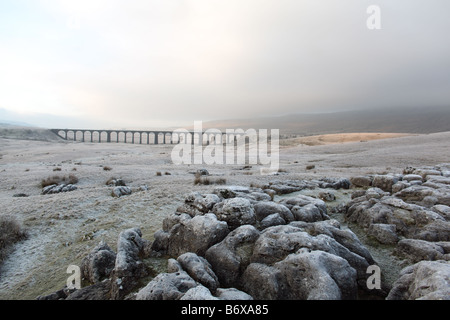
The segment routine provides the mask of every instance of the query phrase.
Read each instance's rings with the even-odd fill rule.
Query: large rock
[[[398,242],[399,238],[396,232],[396,226],[393,224],[371,224],[368,230],[368,234],[376,238],[380,243],[385,244],[394,244]]]
[[[246,187],[238,186],[219,186],[214,189],[213,193],[217,195],[222,198],[227,199],[236,197],[243,194],[247,194],[250,193],[250,189]]]
[[[216,292],[216,296],[221,300],[253,300],[253,297],[246,293],[235,288],[218,288]]]
[[[257,220],[260,221],[264,220],[268,216],[277,212],[281,218],[287,223],[288,223],[294,220],[294,217],[291,211],[285,205],[277,203],[270,201],[261,201],[254,204],[254,208]]]
[[[377,187],[387,192],[392,192],[392,186],[400,180],[398,176],[391,175],[387,174],[389,175],[375,175],[373,178],[372,185],[373,187]]]
[[[67,300],[109,300],[110,296],[111,285],[111,281],[108,279],[106,279],[90,286],[89,286],[76,290],[65,298]]]
[[[254,243],[259,238],[259,231],[254,227],[250,225],[244,225],[229,233],[225,239],[207,250],[205,256],[211,265],[221,284],[226,287],[239,287],[241,275],[250,262],[250,259],[252,255]]]
[[[193,279],[209,289],[214,294],[219,286],[219,282],[217,277],[213,271],[208,261],[204,258],[199,256],[194,253],[189,252],[182,255],[177,258],[177,260],[183,270],[185,270]]]
[[[76,190],[77,190],[77,186],[76,186],[72,184],[53,184],[55,185],[50,185],[43,188],[42,193],[44,195],[51,194],[55,194],[65,192],[70,192]]]
[[[450,260],[450,242],[431,242],[423,240],[415,239],[402,239],[398,244],[396,248],[397,253],[401,255],[405,256],[415,263],[424,260]]]
[[[117,186],[113,188],[111,195],[114,197],[119,198],[125,195],[129,195],[132,193],[132,189],[130,187],[126,186]]]
[[[395,225],[395,229],[398,236],[427,240],[428,241],[450,241],[450,223],[442,215],[437,212],[416,204],[408,202],[401,198],[384,196],[380,199],[361,200],[362,197],[353,199],[347,206],[345,216],[348,221],[357,223],[365,228],[369,228],[374,224],[386,224]],[[399,191],[402,192],[410,188]],[[380,231],[378,227],[376,227]]]
[[[289,225],[272,227],[264,230],[255,243],[251,260],[253,262],[271,265],[282,260],[290,254],[294,253],[303,248],[310,250],[318,250],[330,253],[346,260],[357,272],[357,279],[362,284],[366,281],[367,277],[366,272],[367,268],[373,261],[368,251],[355,253],[357,244],[350,245],[347,237],[341,235],[341,240],[346,246],[335,240],[331,231],[324,229],[322,225],[314,229],[306,227],[304,228],[295,226],[295,222]],[[369,259],[364,258],[368,255]],[[323,233],[320,232],[321,227]]]
[[[187,291],[180,299],[181,300],[219,300],[219,298],[215,297],[211,294],[210,290],[202,285],[198,285],[198,286],[192,288]]]
[[[355,187],[370,187],[372,184],[373,177],[367,176],[353,176],[355,177],[351,177],[350,180],[351,184]]]
[[[106,278],[109,278],[110,275],[115,266],[116,254],[112,250],[106,243],[102,241],[85,257],[82,259],[80,267],[81,271],[81,276],[86,279],[90,282],[94,284],[100,282]]]
[[[260,220],[259,227],[260,229],[264,229],[269,227],[278,225],[282,225],[286,224],[286,221],[281,217],[279,213],[273,213],[264,218],[261,222]]]
[[[281,261],[276,263],[272,266],[259,263],[252,263],[246,270],[243,276],[244,286],[245,290],[256,299],[265,299],[270,300],[274,299],[291,300],[316,300],[323,299],[327,300],[338,299],[355,299],[357,296],[357,290],[356,271],[350,266],[346,260],[335,255],[321,251],[311,251],[303,247],[295,253],[289,255]]]
[[[280,203],[287,207],[293,213],[294,220],[301,221],[312,222],[324,220],[328,220],[330,218],[327,214],[327,207],[324,201],[319,199],[308,196],[302,195],[298,195],[290,198],[283,199]]]
[[[146,241],[141,238],[143,236],[139,228],[132,228],[121,232],[118,239],[117,246],[117,253],[115,262],[115,266],[112,272],[112,282],[111,297],[114,299],[122,299],[134,289],[138,283],[140,279],[148,274],[148,272],[142,260],[145,256]]]
[[[329,219],[328,215],[322,213],[316,205],[312,204],[308,204],[304,206],[297,206],[292,207],[291,211],[293,214],[296,221],[314,222]]]
[[[253,225],[256,224],[256,217],[255,212],[253,206],[249,200],[244,198],[238,197],[234,197],[236,198],[227,199],[219,203],[214,206],[213,211],[219,220],[224,221],[228,224],[229,228],[232,230],[242,225],[249,224]]]
[[[167,254],[173,257],[177,257],[183,253],[192,252],[197,254],[203,256],[208,248],[224,239],[229,232],[229,229],[226,222],[218,220],[215,214],[209,213],[204,215],[199,215],[192,218],[187,214],[173,214],[166,218],[163,223],[163,229],[155,234],[155,240],[152,245],[152,250],[163,254]]]
[[[450,261],[422,261],[405,268],[401,271],[399,279],[394,284],[392,289],[387,297],[388,300],[414,300],[418,299],[423,300],[450,300]]]
[[[136,296],[136,300],[179,300],[188,290],[197,286],[198,284],[195,280],[190,277],[189,274],[183,271],[173,273],[162,273],[158,275],[152,280],[143,288],[139,290]]]
[[[215,194],[206,194],[204,195],[198,192],[191,192],[185,196],[185,200],[183,205],[177,208],[177,212],[186,213],[193,217],[197,215],[202,215],[211,211],[216,203],[218,203],[222,200]]]

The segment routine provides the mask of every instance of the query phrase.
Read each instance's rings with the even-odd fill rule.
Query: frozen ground
[[[130,227],[140,227],[144,238],[151,240],[154,232],[160,229],[163,218],[181,204],[184,194],[194,190],[205,192],[211,191],[215,186],[195,185],[193,172],[201,168],[206,168],[214,178],[215,175],[225,178],[228,184],[244,185],[259,184],[275,180],[327,177],[350,177],[354,175],[389,172],[401,172],[406,166],[424,166],[448,162],[450,158],[450,132],[401,137],[363,142],[340,143],[312,146],[290,143],[282,144],[280,151],[280,167],[283,172],[276,176],[260,176],[259,166],[253,165],[250,169],[242,170],[243,165],[173,165],[170,156],[172,145],[143,145],[32,141],[26,140],[0,139],[0,215],[14,215],[29,233],[28,239],[17,244],[3,264],[0,274],[0,299],[33,299],[40,295],[56,291],[63,287],[68,276],[65,272],[69,264],[79,264],[83,256],[103,239],[114,249],[119,232]],[[65,175],[74,174],[79,178],[78,189],[72,192],[50,195],[41,195],[41,180],[53,175]],[[111,197],[111,189],[104,183],[111,177],[123,178],[128,185],[134,188],[144,185],[148,185],[148,191],[135,192],[131,195],[118,198]],[[22,192],[29,197],[12,197]],[[305,170],[308,165],[314,165],[315,169]],[[104,165],[110,167],[110,171],[103,170]],[[62,171],[53,171],[58,167]]]

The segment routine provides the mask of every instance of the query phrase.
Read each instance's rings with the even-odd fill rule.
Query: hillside
[[[440,108],[407,108],[351,111],[328,113],[305,113],[293,114],[275,117],[265,117],[250,119],[234,119],[219,121],[211,121],[203,123],[203,128],[233,129],[237,128],[274,129],[280,129],[281,134],[292,134],[301,136],[334,133],[380,132],[413,133],[421,134],[450,131],[450,107],[442,107]]]

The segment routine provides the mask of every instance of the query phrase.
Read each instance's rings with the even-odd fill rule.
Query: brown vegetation
[[[67,184],[74,184],[78,183],[79,180],[75,175],[71,174],[68,177],[64,176],[60,177],[62,176],[55,175],[42,180],[41,183],[41,187],[43,188],[51,185],[64,183]]]

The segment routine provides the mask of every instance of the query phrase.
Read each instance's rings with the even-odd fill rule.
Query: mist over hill
[[[307,135],[334,133],[377,132],[416,133],[421,134],[450,131],[450,106],[446,107],[412,108],[381,109],[373,110],[360,110],[336,112],[324,113],[306,113],[292,114],[275,117],[264,117],[249,119],[235,119],[203,122],[203,128],[215,128],[223,130],[227,128],[232,129],[240,128],[271,129],[280,129],[280,133],[284,134]]]

